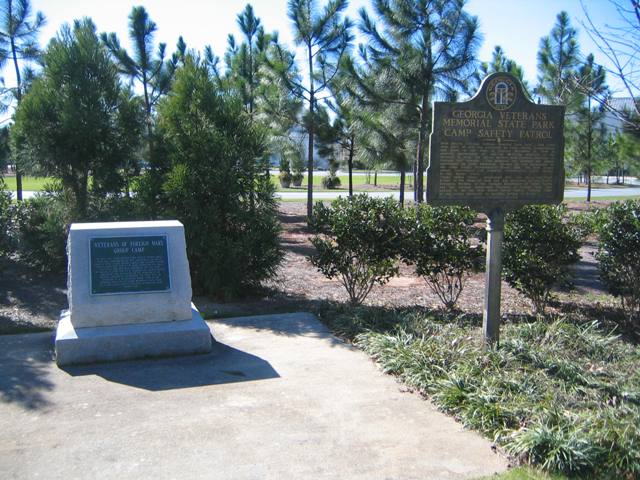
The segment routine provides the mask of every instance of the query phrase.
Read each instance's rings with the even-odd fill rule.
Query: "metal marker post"
[[[484,305],[483,314],[483,333],[486,342],[492,344],[498,344],[499,340],[500,316],[501,286],[502,254],[502,246],[504,231],[504,212],[500,209],[496,209],[489,214],[486,227],[487,233],[487,244]]]

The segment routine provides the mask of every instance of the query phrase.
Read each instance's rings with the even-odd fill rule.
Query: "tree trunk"
[[[314,100],[313,63],[312,48],[310,43],[307,44],[309,74],[310,78],[309,101],[309,111],[310,115],[309,120],[309,129],[308,133],[309,137],[308,142],[308,171],[307,206],[307,216],[310,221],[313,213],[313,180],[314,134]]]
[[[354,139],[355,138],[351,137],[349,146],[348,169],[349,193],[349,197],[353,197],[353,182],[352,178],[353,172],[353,163],[354,147],[355,147],[354,143]]]
[[[253,81],[254,76],[253,67],[253,49],[252,38],[248,36],[249,68],[249,117],[251,122],[253,123],[254,113],[254,104]],[[254,160],[250,166],[249,179],[251,189],[249,193],[250,199],[250,211],[254,213],[255,207],[255,196],[256,192],[254,174],[258,172],[259,163]],[[267,176],[269,175],[267,167]]]
[[[592,186],[591,175],[592,177],[591,164],[592,135],[591,114],[591,97],[589,94],[588,99],[588,125],[587,148],[587,202],[591,202],[591,192]]]
[[[76,211],[80,221],[86,219],[88,192],[88,171],[85,170],[80,172],[71,171],[71,178],[69,183],[75,197],[76,203]]]
[[[412,167],[413,173],[413,201],[416,202],[418,201],[418,169],[416,168],[418,164],[418,155],[416,151],[416,158],[413,163]]]
[[[147,140],[149,148],[149,151],[151,151],[151,140],[152,142],[151,134],[152,130],[151,121],[151,108],[149,96],[148,91],[148,81],[146,76],[146,72],[142,71],[143,75],[142,80],[144,97],[145,107],[145,119],[147,134]]]
[[[405,183],[405,176],[406,174],[404,168],[401,168],[400,175],[400,197],[399,201],[402,208],[404,205]]]
[[[11,37],[11,45],[13,60],[16,76],[17,87],[16,92],[16,96],[17,104],[20,105],[21,99],[21,77],[19,68],[18,64],[16,48],[15,41],[13,37]],[[16,195],[17,201],[23,201],[22,174],[16,158],[14,158],[16,182]],[[11,9],[11,2],[9,2],[9,16],[13,15],[12,14]]]
[[[374,172],[374,186],[377,186],[377,179],[378,173],[377,168]]]
[[[420,126],[418,142],[416,182],[417,186],[416,198],[418,203],[423,202],[424,198],[423,192],[424,188],[424,180],[423,176],[424,172],[424,160],[426,143],[429,100],[428,98],[428,94],[424,94],[422,100],[420,119]]]

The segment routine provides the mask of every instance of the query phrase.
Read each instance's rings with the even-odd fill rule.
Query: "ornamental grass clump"
[[[347,291],[350,301],[354,305],[361,304],[376,284],[383,285],[398,273],[397,259],[399,254],[401,235],[399,205],[392,199],[378,199],[362,194],[347,198],[337,198],[329,208],[320,203],[316,203],[311,225],[319,234],[310,239],[317,251],[309,260],[328,278],[339,278]]]
[[[283,157],[280,161],[279,174],[279,180],[282,188],[289,188],[292,181],[292,175],[290,169],[290,164],[289,160]]]
[[[359,309],[357,314],[360,333],[354,335],[354,343],[371,355],[384,371],[394,375],[413,389],[429,398],[442,410],[452,415],[467,427],[479,431],[494,441],[517,462],[580,478],[638,478],[640,473],[640,374],[637,367],[640,361],[640,348],[625,341],[596,322],[582,323],[569,318],[503,325],[501,347],[488,349],[482,342],[479,321],[473,322],[466,316],[444,319],[427,312],[387,310],[387,322],[380,310]],[[340,325],[346,331],[348,312],[342,312]]]
[[[629,200],[625,202],[614,203],[606,209],[599,227],[600,242],[597,257],[599,264],[601,277],[609,292],[613,295],[621,299],[622,306],[628,313],[630,318],[640,318],[640,200]]]
[[[564,221],[567,208],[563,206],[534,205],[523,207],[507,215],[504,232],[503,259],[503,270],[507,283],[531,300],[535,314],[544,314],[551,297],[552,288],[566,280],[569,272],[569,267],[579,261],[580,257],[578,250],[581,245],[582,232],[571,223]]]
[[[322,184],[324,188],[329,189],[335,189],[341,187],[341,180],[337,175],[338,167],[338,163],[335,159],[330,159],[329,164],[329,170],[327,175],[322,178]]]
[[[473,225],[477,214],[467,207],[437,207],[421,204],[415,207],[407,209],[405,214],[402,257],[406,264],[415,265],[416,274],[423,278],[433,293],[437,295],[447,310],[453,310],[464,287],[466,280],[471,272],[477,272],[482,268],[484,252],[481,244],[474,244],[472,241],[478,232]]]

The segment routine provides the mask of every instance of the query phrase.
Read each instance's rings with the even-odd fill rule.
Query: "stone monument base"
[[[211,332],[193,303],[191,320],[104,326],[100,327],[74,328],[68,310],[62,310],[55,338],[56,362],[58,366],[137,359],[152,357],[159,357],[206,353],[210,352],[212,347]]]

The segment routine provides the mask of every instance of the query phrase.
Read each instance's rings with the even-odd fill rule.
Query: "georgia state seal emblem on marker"
[[[494,110],[507,110],[514,104],[517,96],[517,89],[513,80],[506,76],[498,76],[489,81],[486,88],[486,97],[489,104]]]

